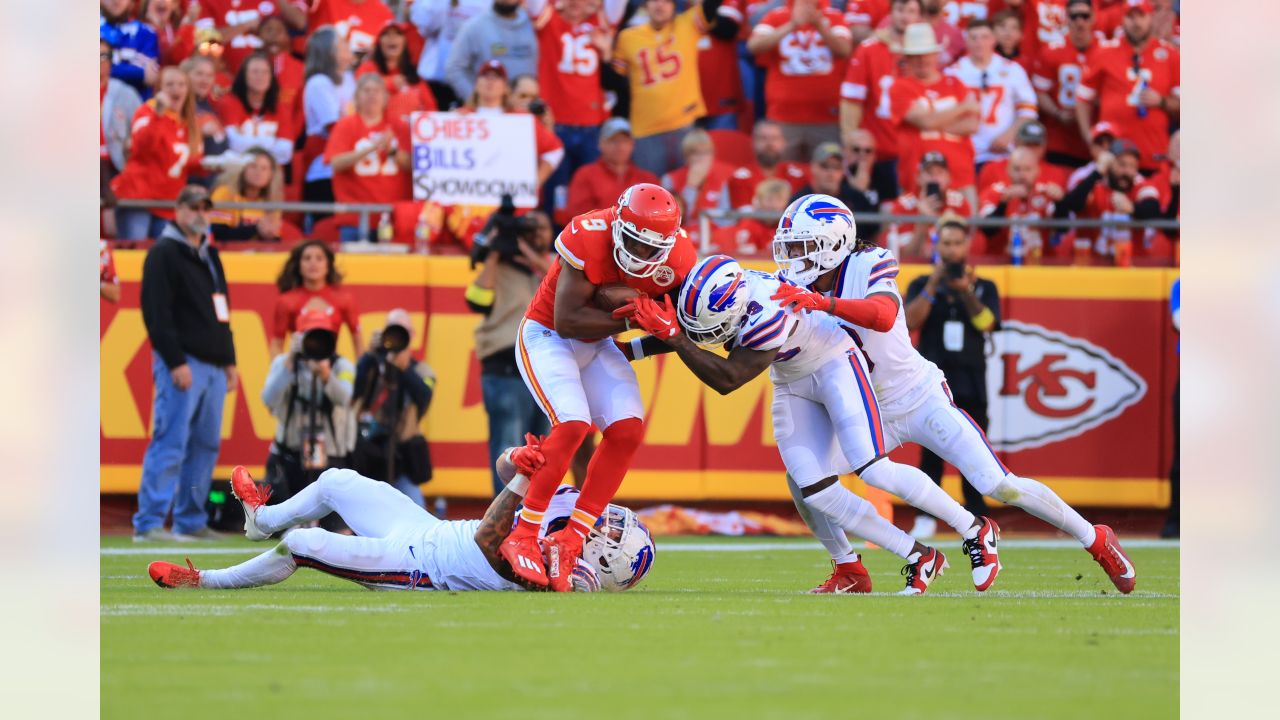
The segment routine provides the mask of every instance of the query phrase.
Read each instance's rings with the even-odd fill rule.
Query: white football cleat
[[[981,517],[978,533],[973,539],[965,539],[962,543],[962,547],[971,560],[973,581],[976,591],[983,592],[991,586],[1002,568],[998,556],[997,546],[1000,536],[1000,530],[995,521],[987,517]]]
[[[933,580],[949,568],[949,564],[944,554],[933,548],[928,548],[923,552],[914,553],[907,558],[908,564],[903,567],[901,573],[906,576],[906,587],[897,594],[915,596],[924,594]]]

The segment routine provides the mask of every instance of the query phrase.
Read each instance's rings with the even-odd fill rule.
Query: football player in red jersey
[[[547,462],[533,474],[519,521],[499,550],[518,576],[531,583],[561,591],[570,590],[569,575],[579,556],[586,536],[620,485],[644,436],[643,405],[636,376],[628,363],[655,348],[638,339],[627,346],[627,354],[610,337],[629,328],[629,322],[618,311],[602,308],[596,294],[603,286],[622,284],[653,298],[676,290],[696,259],[694,247],[680,228],[681,215],[674,197],[660,185],[638,184],[626,189],[615,206],[574,217],[554,242],[559,259],[543,280],[522,321],[517,338],[518,368],[528,388],[553,425],[542,447]],[[567,527],[545,538],[546,562],[537,532],[552,496],[568,468],[575,451],[595,424],[604,435],[589,465],[580,496]]]

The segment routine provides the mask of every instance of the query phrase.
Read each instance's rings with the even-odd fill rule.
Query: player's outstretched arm
[[[616,319],[608,312],[595,307],[591,303],[597,289],[587,278],[584,272],[560,260],[561,268],[557,284],[554,306],[554,329],[563,338],[576,339],[608,337],[624,331],[626,326],[623,320]]]
[[[726,358],[701,348],[682,334],[668,341],[684,363],[701,381],[723,395],[734,391],[766,370],[777,354],[777,349],[761,351],[735,347]]]
[[[523,498],[508,488],[504,488],[487,509],[474,536],[475,541],[492,568],[504,579],[516,583],[529,590],[546,590],[525,582],[515,575],[508,564],[500,555],[498,550],[502,542],[510,532],[515,512]]]

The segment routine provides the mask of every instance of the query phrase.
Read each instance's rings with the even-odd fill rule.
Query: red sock
[[[514,534],[538,533],[542,520],[555,491],[567,472],[574,454],[585,438],[590,429],[590,424],[579,421],[568,421],[554,425],[541,447],[546,463],[530,477],[530,486],[526,494]]]
[[[631,465],[634,455],[643,441],[644,431],[643,421],[637,418],[627,418],[616,422],[604,429],[602,439],[588,466],[586,477],[570,521],[569,526],[585,537],[607,505],[612,500]]]

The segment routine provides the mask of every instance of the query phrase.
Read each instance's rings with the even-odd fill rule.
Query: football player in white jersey
[[[507,485],[479,520],[443,521],[435,518],[390,486],[345,469],[330,469],[298,494],[277,505],[264,505],[269,493],[255,484],[243,466],[233,469],[233,492],[244,507],[246,536],[256,541],[335,511],[359,536],[346,536],[315,528],[290,529],[276,547],[232,568],[199,570],[165,562],[151,562],[148,573],[160,587],[221,589],[255,587],[283,582],[300,567],[308,567],[378,590],[546,590],[520,580],[497,550],[513,524],[513,517],[528,486],[528,476],[544,462],[537,438],[526,436],[530,444],[504,452],[497,462],[497,472]],[[592,530],[571,574],[574,591],[625,590],[634,587],[653,567],[655,548],[651,535],[630,509],[611,504]],[[572,486],[562,485],[551,501],[542,532],[565,525],[579,493]]]
[[[875,543],[907,560],[905,594],[924,594],[932,580],[949,566],[943,553],[922,545],[879,515],[872,505],[839,484],[838,475],[856,471],[867,483],[890,491],[918,508],[932,508],[957,524],[963,515],[978,533],[991,524],[973,517],[918,469],[888,460],[875,396],[862,354],[838,322],[823,314],[793,314],[771,299],[783,283],[771,274],[743,269],[734,259],[718,254],[702,260],[691,271],[679,294],[678,309],[642,296],[629,304],[631,321],[668,344],[697,377],[723,395],[733,391],[768,369],[774,388],[772,412],[775,439],[788,475],[796,480],[792,492],[803,515],[822,515],[842,538],[845,530]],[[831,592],[870,592],[871,580],[857,555],[850,549],[840,560],[842,571]],[[727,358],[698,346],[728,346]],[[998,568],[998,557],[991,553],[988,571],[993,578]],[[852,217],[846,207],[843,213],[851,228]]]
[[[909,441],[921,444],[954,466],[981,493],[1020,508],[1075,537],[1087,549],[1122,593],[1132,592],[1136,578],[1134,567],[1109,526],[1092,525],[1041,482],[1018,476],[1005,467],[973,420],[953,403],[942,372],[912,347],[897,285],[898,263],[886,249],[858,240],[840,226],[814,221],[803,208],[840,202],[826,195],[809,195],[795,200],[785,213],[774,240],[774,256],[782,278],[792,284],[783,287],[776,297],[790,311],[833,316],[851,333],[868,358],[871,381],[880,404],[887,452]],[[998,527],[990,537],[974,537],[965,526],[949,522],[965,538],[964,549],[972,559],[974,583],[980,589],[988,580],[984,557],[999,538]],[[848,540],[814,516],[811,527],[819,537],[832,537],[827,547],[835,558],[851,552]]]

